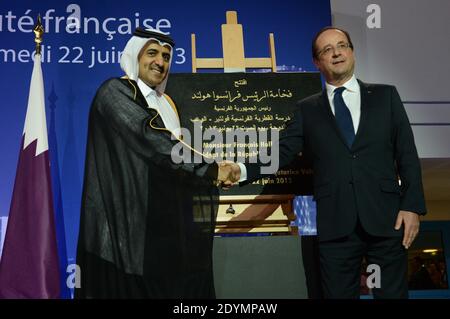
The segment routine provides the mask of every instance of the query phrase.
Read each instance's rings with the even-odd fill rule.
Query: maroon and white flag
[[[44,87],[40,59],[40,55],[36,55],[31,80],[27,111],[16,175],[3,251],[0,261],[0,298],[59,298],[60,282],[54,214],[49,158],[45,108]]]

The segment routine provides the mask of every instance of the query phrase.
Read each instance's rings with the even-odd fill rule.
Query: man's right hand
[[[226,190],[230,188],[238,182],[240,178],[241,172],[240,168],[238,164],[230,161],[225,161],[218,163],[218,181],[222,184],[220,184],[222,188]]]

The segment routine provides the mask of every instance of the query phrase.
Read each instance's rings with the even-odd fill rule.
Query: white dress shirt
[[[347,89],[343,91],[342,96],[345,103],[349,109],[352,119],[355,135],[358,129],[360,120],[361,108],[360,88],[359,84],[356,79],[354,74],[351,79],[346,82],[342,85]],[[334,98],[334,91],[337,87],[332,85],[328,83],[325,83],[328,98],[332,113],[335,114],[335,110],[333,98]]]
[[[178,116],[176,112],[163,95],[160,94],[145,83],[139,79],[138,79],[137,83],[150,108],[157,110],[161,117],[165,127],[166,128],[178,137],[180,136],[180,124]]]

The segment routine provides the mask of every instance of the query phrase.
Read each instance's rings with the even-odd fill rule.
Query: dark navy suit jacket
[[[301,152],[307,152],[312,159],[314,171],[314,195],[317,205],[317,223],[319,239],[322,241],[334,239],[348,235],[353,231],[358,217],[364,229],[370,234],[377,236],[402,236],[403,230],[393,230],[399,210],[408,210],[422,215],[426,212],[421,173],[421,169],[412,131],[407,115],[395,86],[376,84],[367,84],[358,80],[361,90],[361,116],[358,130],[353,145],[349,148],[340,132],[329,104],[326,91],[316,94],[298,102],[298,109],[280,136],[279,147],[280,152],[279,157],[280,167],[286,166]],[[248,164],[247,169],[247,182],[253,181],[261,177],[259,164]]]

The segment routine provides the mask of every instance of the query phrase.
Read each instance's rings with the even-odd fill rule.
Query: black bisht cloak
[[[178,142],[171,140],[169,132],[152,129],[148,123],[158,112],[148,108],[147,103],[135,82],[127,79],[110,79],[100,87],[93,101],[90,112],[79,238],[77,252],[77,262],[81,271],[81,287],[74,290],[76,298],[215,298],[212,264],[212,246],[218,202],[218,190],[213,181],[217,178],[217,164],[175,164],[171,159],[171,149]],[[152,123],[160,128],[165,126],[158,115]]]

